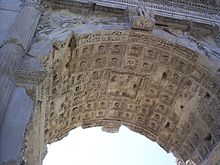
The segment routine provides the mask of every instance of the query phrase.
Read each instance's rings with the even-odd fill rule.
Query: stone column
[[[10,78],[10,76],[13,72],[16,66],[19,65],[22,56],[27,52],[31,42],[37,26],[40,17],[39,2],[35,0],[26,0],[23,7],[14,24],[10,31],[8,38],[0,49],[0,127],[2,124],[2,122],[7,109],[7,106],[10,99],[10,96],[14,87],[14,85]]]
[[[20,12],[16,19],[14,24],[10,30],[9,35],[4,43],[0,49],[0,164],[9,162],[14,161],[17,165],[18,163],[23,140],[22,138],[24,134],[27,123],[30,117],[33,105],[31,101],[26,95],[24,89],[20,88],[15,88],[14,83],[11,78],[15,69],[20,63],[22,57],[28,50],[35,32],[40,16],[39,3],[35,0],[26,0],[23,7]],[[17,117],[17,122],[14,121]]]

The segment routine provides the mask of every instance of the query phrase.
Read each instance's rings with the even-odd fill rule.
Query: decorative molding
[[[42,82],[46,75],[47,74],[43,71],[26,70],[20,69],[18,68],[14,71],[13,78],[14,79],[16,84],[19,85],[23,86],[30,85],[37,85],[41,82]]]
[[[48,0],[44,1],[46,5],[51,5],[57,8],[63,8],[65,5],[65,8],[69,8],[73,7],[77,8],[86,9],[88,12],[94,10],[94,6],[98,5],[99,6],[103,6],[102,9],[107,8],[108,12],[112,12],[116,9],[126,10],[127,7],[135,7],[142,6],[145,8],[154,12],[155,16],[159,16],[179,19],[182,20],[191,20],[195,22],[206,24],[214,26],[216,24],[220,25],[220,18],[219,11],[220,13],[220,8],[207,5],[190,2],[182,1],[174,1],[176,2],[170,1],[163,1],[163,3],[159,2],[142,1],[124,0],[95,0],[91,2],[91,1],[87,0],[81,1],[83,0],[67,0],[60,2],[62,1],[54,0]],[[75,5],[77,4],[82,4],[80,5]],[[98,9],[97,7],[96,10]]]

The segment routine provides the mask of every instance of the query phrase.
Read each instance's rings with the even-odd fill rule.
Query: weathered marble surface
[[[0,120],[0,164],[6,163],[20,164],[20,160],[21,150],[23,146],[24,136],[27,125],[34,108],[34,103],[27,94],[24,88],[20,88],[15,86],[15,81],[13,81],[13,74],[16,69],[20,65],[22,56],[26,53],[29,48],[31,42],[37,25],[40,17],[40,13],[39,9],[34,6],[29,5],[22,6],[21,10],[16,11],[15,9],[11,9],[12,6],[17,7],[19,1],[10,1],[10,3],[5,1],[1,1],[0,5],[5,5],[0,9],[9,12],[9,11],[18,13],[14,14],[9,14],[2,12],[2,17],[7,16],[11,16],[12,20],[10,21],[6,21],[4,27],[2,27],[1,35],[0,40],[1,38],[0,55]],[[9,5],[11,3],[14,5]]]
[[[130,24],[124,20],[120,19],[117,17],[113,19],[106,14],[104,18],[102,14],[96,14],[88,17],[77,13],[70,12],[66,10],[60,11],[47,11],[41,19],[37,32],[37,35],[28,53],[31,56],[26,56],[23,63],[32,66],[37,66],[42,69],[42,66],[37,65],[42,61],[48,61],[42,65],[48,69],[48,74],[53,72],[48,68],[51,55],[52,57],[62,61],[64,66],[65,66],[65,61],[68,53],[69,55],[72,50],[75,57],[74,49],[77,45],[77,51],[83,49],[83,44],[88,45],[82,41],[82,45],[79,44],[80,36],[88,36],[85,34],[98,32],[96,34],[109,30],[126,30],[130,29]],[[219,54],[220,50],[211,34],[203,33],[198,36],[195,29],[191,28],[191,30],[186,31],[181,28],[179,30],[177,26],[173,26],[164,29],[164,27],[156,26],[151,33],[156,36],[176,45],[180,44],[185,47],[198,53],[199,55],[197,61],[201,68],[207,71],[219,82],[220,82],[218,70],[220,66],[220,58]],[[199,102],[201,96],[195,97],[196,85],[192,88],[191,94],[188,89],[181,91],[192,101],[188,102],[183,99],[179,99],[174,107],[177,111],[177,115],[182,110],[178,111],[180,104],[185,104],[183,109],[187,109],[187,113],[182,113],[179,122],[179,126],[184,125],[188,118],[190,118],[191,113],[196,113],[195,107]],[[49,120],[47,112],[50,106],[50,105],[43,103],[47,99],[42,94],[40,100],[44,100],[42,104],[44,111],[46,111],[46,122],[45,133],[47,141],[45,142],[52,142],[60,139],[68,134],[67,130],[72,129],[73,124],[68,126],[64,123],[59,126],[61,127],[65,127],[65,131],[61,134],[56,136],[53,129],[49,126],[48,122],[56,123],[56,120]],[[116,132],[122,123],[121,122],[115,123],[103,123],[103,130],[111,132]],[[73,42],[73,49],[67,48],[73,35],[75,37],[76,43]],[[55,102],[60,105],[55,106],[57,107],[62,104],[63,99],[59,97]],[[84,122],[83,127],[95,126],[95,122],[92,124]],[[27,152],[24,156],[26,161],[29,156],[31,157],[33,154]],[[63,111],[56,110],[57,114],[67,113],[67,110]],[[45,93],[49,91],[49,95],[53,96],[55,94],[50,94],[52,89],[46,89]],[[32,139],[31,131],[30,129],[27,138]],[[27,143],[26,146],[30,149],[35,146]],[[114,94],[114,86],[109,93],[109,95]],[[45,81],[46,84],[52,81],[47,77]],[[168,150],[164,144],[158,141],[162,147]],[[141,132],[138,128],[134,128],[131,126],[134,131]],[[66,75],[65,67],[61,69],[65,72],[60,75]],[[146,135],[154,141],[154,136]],[[74,125],[79,126],[83,124],[79,122]],[[41,140],[41,148],[45,147]],[[33,161],[37,161],[37,157],[33,157]],[[166,132],[161,137],[167,137]],[[191,53],[184,49],[183,48],[183,52]],[[50,133],[55,136],[52,138],[50,137]],[[205,133],[201,133],[201,136],[206,136]],[[188,146],[184,144],[181,149]],[[40,117],[35,117],[36,122]],[[40,136],[41,132],[35,132]],[[132,93],[127,92],[126,96]],[[35,126],[40,127],[39,123]],[[199,123],[205,127],[205,124]],[[179,153],[175,153],[177,157]],[[123,91],[124,89],[118,88],[119,89]],[[60,122],[63,120],[60,117]],[[126,59],[122,60],[126,62]],[[43,153],[42,149],[40,153]],[[194,160],[197,160],[195,156]],[[99,43],[95,45],[101,44]]]
[[[20,11],[21,7],[19,6],[22,4],[20,0],[1,0],[0,3],[0,17],[1,15],[0,24],[0,45],[2,45],[7,36],[11,26],[12,26],[17,16]]]
[[[94,2],[96,10],[100,11],[104,11],[107,13],[115,12],[116,14],[120,13],[127,8],[127,6],[137,7],[141,5],[149,9],[151,9],[159,16],[184,20],[193,20],[194,22],[198,22],[207,24],[212,25],[218,24],[219,26],[220,21],[219,12],[220,10],[218,6],[214,5],[213,6],[205,4],[202,4],[198,2],[197,3],[189,1],[175,1],[175,2],[168,0],[154,1],[146,0],[148,1],[132,0],[113,0],[109,1],[103,0],[96,0],[92,1],[92,4],[90,0],[79,1],[81,0],[73,1],[64,1],[60,2],[59,0],[49,0],[45,1],[46,5],[45,6],[47,7],[51,7],[59,9],[63,9],[64,8],[74,11],[81,12],[79,11],[84,12],[88,14],[90,14],[94,7]]]
[[[33,112],[34,103],[33,102],[27,94],[26,95],[25,89],[21,88],[15,88],[12,93],[10,99],[10,101],[7,107],[7,113],[5,114],[3,123],[1,124],[0,143],[0,164],[8,161],[13,160],[17,162],[17,165],[20,158],[20,154],[23,143],[23,140],[27,124],[29,121],[30,117]]]
[[[21,17],[17,19],[17,23],[6,44],[2,44],[0,60],[4,65],[0,65],[0,85],[6,88],[0,88],[0,96],[4,96],[0,103],[1,112],[8,106],[6,113],[1,113],[0,118],[5,117],[1,125],[0,140],[0,162],[17,163],[21,156],[24,164],[41,164],[46,152],[45,144],[61,139],[68,134],[69,130],[77,126],[90,127],[102,124],[104,131],[116,132],[121,124],[127,125],[131,130],[138,132],[159,143],[165,150],[174,152],[175,156],[180,157],[186,160],[190,158],[198,162],[205,160],[208,164],[218,161],[219,148],[208,143],[210,136],[207,132],[211,132],[211,140],[216,146],[219,136],[215,133],[220,124],[218,114],[219,99],[218,88],[220,81],[220,49],[217,39],[218,29],[209,25],[218,24],[219,15],[215,15],[211,21],[206,19],[211,15],[197,12],[198,6],[194,8],[187,14],[185,10],[159,4],[150,7],[155,10],[155,19],[144,18],[146,15],[134,11],[134,19],[142,18],[138,23],[137,21],[133,31],[131,20],[126,14],[127,9],[123,3],[127,3],[135,8],[141,2],[128,0],[122,1],[114,0],[106,5],[104,1],[96,1],[95,10],[93,5],[76,3],[67,10],[55,10],[61,8],[69,8],[65,5],[66,1],[62,4],[49,6],[42,17],[36,31],[36,36],[32,40],[39,17],[39,11],[29,6],[22,12],[20,12]],[[191,148],[190,144],[197,144],[193,141],[198,134],[203,141],[193,154],[190,154]],[[154,100],[151,106],[155,110],[146,115],[145,110],[139,113],[140,107],[151,104],[150,100]],[[143,60],[138,59],[147,55],[151,47],[158,52],[151,54],[141,70]],[[172,76],[175,70],[183,77],[183,82],[174,82]],[[171,13],[177,10],[177,20],[164,19],[157,17],[162,15],[172,17]],[[162,104],[167,108],[163,113],[154,108],[154,103]],[[88,79],[84,81],[77,80],[77,75],[86,73]],[[11,20],[5,23],[11,26],[16,14],[6,14]],[[99,91],[94,82],[100,79],[99,83],[105,93]],[[7,92],[15,83],[24,87],[14,87],[13,93]],[[192,13],[196,13],[192,22],[183,21],[192,17]],[[213,148],[214,154],[207,160],[207,150],[209,154]],[[43,84],[39,84],[45,76],[44,71],[48,72]],[[161,7],[168,12],[157,11],[157,7]],[[18,60],[19,69],[14,70],[15,64]],[[166,61],[166,53],[173,57]],[[3,26],[0,30],[7,32],[7,27]],[[175,95],[175,99],[169,103],[169,98]],[[181,144],[174,140],[184,138]],[[117,49],[114,44],[122,45],[121,49]],[[84,101],[78,103],[75,96]],[[94,57],[83,57],[88,53]],[[168,109],[172,109],[175,114],[173,116]],[[0,39],[5,39],[7,35],[3,34]],[[153,4],[146,2],[147,8]],[[117,63],[117,58],[121,59],[121,63]],[[32,25],[21,28],[24,24]],[[171,82],[170,88],[164,89]],[[162,57],[154,59],[153,55]],[[18,128],[14,133],[9,131]],[[21,120],[13,120],[16,116]],[[105,71],[108,76],[103,78]],[[149,82],[143,84],[149,77]],[[131,111],[137,106],[137,111]],[[13,13],[20,13],[13,9]],[[130,107],[123,107],[129,103]],[[71,101],[67,99],[74,96]],[[163,89],[162,93],[157,89]],[[17,4],[16,10],[20,9]],[[174,95],[172,90],[177,91]],[[137,51],[143,52],[139,55]],[[106,59],[101,57],[107,55]],[[144,127],[149,128],[147,132]],[[201,21],[202,24],[195,24]],[[105,103],[109,103],[106,108]],[[32,117],[28,125],[29,118]],[[81,112],[80,108],[84,107]]]

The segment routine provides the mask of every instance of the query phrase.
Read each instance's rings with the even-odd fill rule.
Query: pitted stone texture
[[[63,8],[80,13],[84,13],[89,15],[94,12],[98,13],[102,12],[108,14],[119,15],[122,19],[128,6],[134,7],[143,6],[148,9],[152,9],[156,15],[169,18],[173,18],[183,20],[193,20],[194,22],[207,24],[209,25],[220,24],[219,8],[212,3],[212,5],[206,1],[205,4],[198,1],[193,1],[177,0],[173,1],[169,0],[151,1],[152,0],[145,1],[135,0],[113,0],[109,1],[97,0],[92,1],[86,0],[68,1],[68,0],[60,2],[59,0],[48,0],[44,2],[46,7],[51,7],[58,10]]]
[[[44,62],[48,75],[44,81],[39,99],[43,101],[43,108],[46,112],[45,139],[45,143],[51,143],[63,138],[70,130],[79,126],[85,128],[97,126],[102,126],[104,131],[113,132],[117,132],[120,126],[124,125],[132,130],[141,134],[156,142],[168,152],[173,152],[175,156],[185,160],[192,159],[195,163],[200,164],[208,157],[219,141],[217,130],[219,126],[218,119],[218,110],[220,107],[219,96],[220,86],[212,76],[213,72],[203,67],[203,60],[206,59],[203,55],[189,49],[176,43],[166,41],[152,33],[129,30],[123,30],[121,31],[106,31],[83,35],[81,35],[77,41],[69,39],[62,47],[54,48],[53,52]],[[209,63],[215,63],[210,58]]]

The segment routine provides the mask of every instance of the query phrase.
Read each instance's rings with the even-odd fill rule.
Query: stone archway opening
[[[0,144],[0,164],[22,164],[41,165],[45,152],[45,145],[59,140],[66,136],[69,131],[80,126],[86,128],[100,126],[107,132],[117,132],[120,126],[124,125],[133,131],[139,133],[156,142],[165,150],[172,153],[183,162],[190,160],[203,165],[215,165],[220,163],[220,77],[219,71],[220,65],[220,31],[219,0],[213,0],[207,3],[196,0],[189,3],[184,0],[163,0],[153,2],[135,0],[114,0],[108,1],[98,0],[94,1],[86,0],[23,0],[13,0],[13,5],[4,2],[0,10],[4,18],[10,18],[1,29],[0,46]],[[74,34],[69,41],[59,42],[56,38],[61,38],[65,40],[63,36],[71,35],[72,31]],[[44,69],[39,61],[43,58]],[[55,38],[55,42],[51,45]]]
[[[145,136],[149,139],[156,142],[167,152],[172,152],[175,157],[185,162],[192,159],[196,164],[201,164],[209,155],[217,145],[220,138],[218,125],[219,94],[220,91],[219,84],[214,75],[218,67],[214,60],[176,40],[168,39],[159,33],[138,31],[139,30],[116,30],[112,31],[100,31],[88,34],[77,36],[72,35],[66,43],[54,43],[51,55],[46,57],[43,62],[47,75],[43,82],[39,87],[38,100],[37,104],[38,112],[43,112],[41,116],[40,120],[44,122],[42,135],[44,144],[50,144],[59,140],[68,135],[69,131],[80,126],[86,128],[101,126],[103,131],[114,133],[123,125],[135,132]]]
[[[143,136],[132,131],[123,126],[122,125],[119,132],[115,134],[107,133],[103,132],[100,127],[92,128],[87,129],[77,128],[69,132],[68,136],[59,141],[47,146],[48,152],[44,160],[43,165],[51,165],[66,164],[66,165],[74,163],[75,164],[85,165],[89,164],[104,165],[119,165],[123,164],[130,165],[139,165],[150,164],[159,165],[163,164],[172,165],[176,165],[175,157],[171,153],[167,154],[157,143],[151,141]]]

